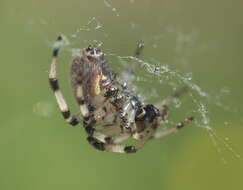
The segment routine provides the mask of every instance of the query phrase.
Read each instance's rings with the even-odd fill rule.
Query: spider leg
[[[62,114],[64,118],[70,125],[74,126],[78,124],[79,122],[79,118],[76,116],[71,116],[70,111],[65,100],[59,87],[58,81],[56,75],[56,61],[60,48],[62,44],[62,38],[63,37],[59,36],[54,46],[52,58],[50,71],[49,75],[49,79],[50,85],[54,93],[57,103]]]
[[[141,54],[144,47],[144,43],[141,41],[139,41],[136,48],[134,53],[133,56],[131,56],[129,60],[129,65],[128,63],[127,68],[121,75],[122,79],[127,83],[131,83],[132,80],[133,82],[134,76],[133,77],[135,68],[139,65],[139,58]]]
[[[133,74],[136,67],[137,65],[138,67],[139,62],[138,60],[140,56],[142,53],[142,51],[144,47],[144,43],[143,41],[139,41],[135,50],[132,60],[131,59],[131,64],[129,64],[128,71],[130,74]]]
[[[178,98],[183,95],[188,91],[188,87],[184,87],[182,88],[177,91],[171,96],[168,97],[162,101],[156,104],[156,107],[160,109],[164,109],[164,107],[165,107],[172,103],[172,101],[176,99],[177,98]]]
[[[95,138],[91,136],[90,135],[87,139],[92,146],[97,149],[102,151],[106,150],[104,151],[119,153],[133,153],[137,152],[140,148],[142,148],[149,139],[151,139],[152,136],[154,131],[152,130],[150,130],[147,134],[147,135],[142,138],[140,138],[140,140],[137,144],[129,146],[118,144],[116,144],[122,142],[126,140],[131,136],[123,136],[116,138],[113,142],[113,144],[109,143],[104,143],[99,141]]]
[[[124,141],[128,139],[131,135],[129,134],[115,138],[112,137],[112,143],[106,143],[98,141],[97,139],[92,136],[89,136],[87,139],[90,144],[95,148],[102,151],[105,151],[119,153],[134,153],[136,152],[143,147],[148,140],[152,138],[155,131],[155,129],[154,128],[150,128],[146,130],[143,136],[140,135],[139,137],[139,141],[137,144],[129,146],[118,144],[116,144]],[[138,139],[137,137],[136,139]]]
[[[79,84],[78,83],[76,90],[76,98],[79,105],[79,107],[81,115],[85,121],[88,121],[90,118],[90,112],[88,108],[88,106],[84,99],[83,93],[83,89],[81,85]]]
[[[109,129],[102,129],[98,130],[92,127],[92,129],[89,128],[88,131],[86,128],[86,132],[90,135],[89,136],[87,139],[93,138],[98,142],[109,144],[114,144],[122,142],[126,140],[131,137],[131,134],[127,133],[120,134],[120,131],[119,134],[117,130],[121,131],[120,127],[112,126],[110,126]],[[115,134],[117,134],[117,136],[112,136]],[[115,130],[113,129],[116,128]],[[90,142],[89,139],[88,141]]]
[[[177,98],[178,98],[184,94],[188,91],[188,88],[186,87],[184,87],[182,88],[177,91],[171,96],[168,97],[162,101],[156,104],[156,107],[160,110],[161,114],[161,120],[162,120],[160,124],[163,124],[168,118],[168,109],[169,111],[168,107],[172,102],[174,100]]]
[[[125,147],[121,145],[118,145],[116,144],[124,141],[131,137],[131,134],[127,133],[120,134],[121,130],[121,128],[117,126],[110,126],[99,130],[93,129],[94,131],[88,135],[91,135],[87,137],[87,141],[95,148],[102,151],[107,150],[105,151],[118,152],[124,152],[124,149]],[[119,135],[117,136],[113,136],[111,135]],[[114,129],[115,127],[115,131]]]
[[[159,138],[172,134],[176,132],[180,129],[192,122],[194,118],[192,117],[190,117],[188,118],[182,122],[178,123],[175,127],[168,129],[160,131],[156,131],[153,135],[152,138],[157,138],[155,139]]]
[[[139,140],[139,142],[133,146],[116,145],[110,144],[112,145],[103,145],[104,150],[112,152],[125,153],[134,153],[136,152],[144,146],[147,141],[152,139],[155,138],[160,138],[176,132],[180,129],[187,125],[193,121],[193,117],[189,117],[191,118],[188,118],[184,121],[179,123],[174,127],[173,128],[162,131],[155,131],[156,128],[150,128],[145,131],[142,133],[137,134],[135,133],[132,137]]]
[[[135,153],[136,151],[136,150],[135,146],[127,146],[119,144],[115,144],[105,143],[99,141],[95,138],[93,136],[89,136],[87,139],[90,144],[95,148],[99,150],[104,151],[119,153]],[[120,140],[122,141],[125,139]]]

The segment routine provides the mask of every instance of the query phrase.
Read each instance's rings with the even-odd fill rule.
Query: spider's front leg
[[[52,57],[51,68],[50,67],[49,79],[50,85],[54,93],[57,103],[62,114],[64,118],[70,125],[74,126],[78,124],[79,122],[79,118],[76,116],[71,116],[70,111],[65,100],[59,87],[58,81],[56,75],[56,61],[60,48],[62,44],[62,38],[63,37],[59,36],[54,46]]]
[[[188,118],[182,122],[178,123],[175,127],[169,129],[157,131],[153,134],[152,138],[159,138],[175,133],[180,129],[192,122],[195,119],[192,117],[190,117]]]
[[[177,91],[172,95],[168,97],[162,101],[156,104],[156,107],[160,110],[161,116],[161,120],[160,124],[163,124],[168,118],[168,112],[169,108],[168,107],[173,101],[174,100],[178,98],[186,93],[187,93],[188,89],[187,87],[184,87],[182,88]]]
[[[134,76],[134,71],[136,67],[140,64],[140,62],[139,58],[141,54],[144,47],[144,45],[143,41],[139,41],[136,48],[134,53],[133,56],[130,57],[129,62],[127,66],[127,68],[121,75],[122,79],[127,83],[131,83],[133,81],[134,77],[133,74]]]
[[[155,105],[160,109],[161,116],[160,114],[160,116],[161,120],[160,120],[159,124],[162,125],[167,121],[168,117],[168,105],[171,104],[174,99],[178,98],[186,93],[187,93],[188,89],[187,87],[183,87],[177,91],[171,96],[168,97],[161,102]],[[156,131],[153,136],[153,138],[160,138],[176,132],[180,129],[182,128],[193,121],[194,118],[192,117],[190,117],[188,118],[182,122],[181,122],[174,127],[172,128],[160,131]]]

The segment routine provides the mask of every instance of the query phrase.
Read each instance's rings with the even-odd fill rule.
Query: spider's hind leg
[[[57,103],[62,114],[65,120],[71,125],[77,125],[79,122],[79,118],[76,116],[71,116],[70,111],[65,100],[59,87],[58,81],[56,75],[56,61],[60,48],[62,44],[62,38],[60,35],[54,45],[54,49],[53,49],[51,66],[49,76],[49,82],[52,89],[54,93]]]

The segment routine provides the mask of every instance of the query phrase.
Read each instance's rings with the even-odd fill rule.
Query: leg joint
[[[137,151],[135,147],[133,146],[126,146],[124,149],[125,152],[128,153],[135,153]]]
[[[49,80],[51,87],[54,92],[58,90],[59,90],[58,80],[55,78],[49,78]]]
[[[74,115],[69,122],[70,125],[74,126],[78,124],[80,122],[78,120]]]
[[[63,111],[62,114],[64,118],[64,119],[68,119],[70,116],[70,111],[68,109],[67,111]]]
[[[104,151],[105,149],[105,144],[101,142],[98,142],[94,137],[90,136],[88,137],[87,138],[88,142],[95,148],[98,150]]]

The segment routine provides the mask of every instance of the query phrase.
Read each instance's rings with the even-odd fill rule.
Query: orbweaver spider
[[[168,106],[173,100],[183,94],[186,90],[186,88],[181,89],[173,95],[167,98],[155,106],[151,104],[146,105],[135,95],[127,88],[121,77],[114,74],[108,64],[104,54],[98,47],[91,46],[81,51],[81,55],[74,58],[71,67],[71,84],[75,98],[79,106],[80,114],[71,116],[69,109],[59,87],[56,75],[56,61],[62,42],[62,38],[60,35],[54,45],[52,60],[49,76],[49,81],[59,107],[64,118],[70,125],[74,126],[83,121],[83,126],[88,135],[87,139],[90,144],[98,150],[121,153],[134,153],[144,146],[147,141],[155,138],[159,138],[174,133],[192,121],[193,117],[188,118],[174,127],[166,130],[157,130],[158,126],[164,124],[168,117]],[[120,143],[130,138],[138,139],[137,144],[130,146],[121,145]],[[134,58],[138,58],[144,46],[143,43],[139,43],[135,52]],[[126,73],[133,74],[133,70],[136,63],[131,63]],[[103,127],[99,130],[97,126]]]

